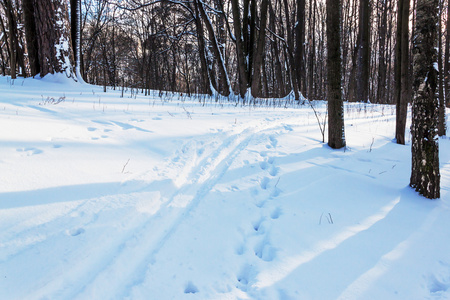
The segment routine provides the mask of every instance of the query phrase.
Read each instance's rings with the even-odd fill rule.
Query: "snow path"
[[[450,139],[440,139],[442,199],[433,202],[421,198],[409,188],[410,148],[392,143],[396,117],[391,106],[355,104],[345,105],[347,150],[332,150],[323,145],[314,114],[306,105],[283,108],[250,107],[218,102],[199,103],[196,99],[180,101],[154,97],[120,98],[120,91],[101,92],[102,88],[46,79],[17,80],[14,84],[6,78],[0,78],[0,128],[0,158],[2,188],[0,192],[0,299],[388,299],[448,299],[450,295],[450,195]],[[324,117],[325,107],[317,102],[318,112]]]

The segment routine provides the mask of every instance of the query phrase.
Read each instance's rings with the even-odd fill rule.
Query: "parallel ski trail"
[[[157,212],[146,220],[139,219],[133,220],[130,214],[121,217],[121,221],[129,220],[130,224],[119,236],[111,237],[104,237],[99,239],[100,244],[98,249],[84,249],[91,252],[89,256],[67,265],[73,271],[54,279],[32,293],[29,298],[36,299],[45,296],[53,296],[82,299],[94,294],[98,296],[101,292],[101,298],[115,298],[127,295],[133,286],[138,285],[145,279],[146,270],[156,255],[185,219],[197,206],[223,176],[237,156],[248,145],[251,140],[259,135],[265,135],[264,131],[269,130],[273,131],[284,128],[282,124],[283,119],[262,124],[247,124],[246,128],[227,137],[218,148],[201,160],[197,166],[191,166],[184,184],[164,201]],[[97,290],[97,287],[106,286],[114,287],[108,290]],[[69,285],[78,288],[65,289]]]

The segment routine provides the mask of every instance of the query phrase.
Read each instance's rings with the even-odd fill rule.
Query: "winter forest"
[[[446,137],[450,103],[450,1],[441,0],[0,0],[0,299],[356,299],[450,299],[450,140]]]

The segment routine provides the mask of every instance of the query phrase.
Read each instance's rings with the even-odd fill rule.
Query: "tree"
[[[71,35],[72,46],[77,77],[81,77],[81,69],[80,71],[81,65],[81,0],[70,0],[70,5],[71,11],[70,15]]]
[[[369,49],[370,39],[370,11],[369,0],[360,0],[359,24],[358,45],[357,50],[356,93],[357,101],[367,102],[369,97],[369,71],[370,53]]]
[[[414,80],[413,84],[414,94],[412,113],[412,123],[411,127],[412,139],[412,168],[410,182],[410,186],[427,198],[434,199],[440,197],[439,149],[438,146],[437,131],[438,105],[436,95],[436,91],[438,76],[435,66],[437,61],[436,45],[437,47],[438,0],[418,0],[417,6],[413,53],[413,66]]]
[[[439,0],[439,16],[438,39],[438,60],[439,80],[438,84],[439,88],[439,93],[438,126],[438,136],[446,136],[445,107],[444,84],[444,77],[445,75],[443,69],[442,53],[443,49],[442,44],[442,17],[444,9],[444,0]]]
[[[24,16],[25,33],[27,45],[28,58],[29,62],[31,76],[34,76],[40,73],[40,69],[38,49],[38,45],[36,28],[35,17],[34,5],[33,0],[22,0]]]
[[[65,0],[34,0],[36,32],[37,34],[39,62],[41,69],[40,74],[42,77],[50,73],[65,73],[67,77],[74,78],[73,67],[74,63],[71,39],[70,34],[70,27],[67,7]]]
[[[395,47],[395,75],[394,97],[396,104],[396,143],[405,145],[405,134],[408,100],[410,96],[409,91],[409,68],[410,64],[409,55],[410,48],[409,47],[409,16],[410,0],[399,0],[398,3],[397,37],[397,43]]]
[[[297,21],[295,27],[295,42],[296,40],[295,65],[297,86],[300,92],[304,95],[306,94],[305,92],[306,88],[304,82],[305,73],[304,60],[304,55],[305,33],[305,0],[297,0]]]
[[[341,8],[341,0],[326,0],[326,10],[327,16],[326,20],[327,26],[327,78],[328,82],[327,89],[328,111],[328,144],[331,148],[338,149],[345,146],[344,117],[343,104],[341,86],[341,65],[340,30],[340,26],[341,22],[340,18]]]

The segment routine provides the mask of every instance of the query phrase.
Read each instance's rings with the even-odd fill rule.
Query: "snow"
[[[394,144],[395,107],[371,104],[345,104],[345,116],[347,149],[333,150],[321,143],[321,134],[313,111],[308,105],[270,106],[244,106],[213,99],[199,102],[198,98],[143,96],[130,97],[130,92],[112,91],[102,92],[102,87],[76,83],[62,75],[49,75],[41,79],[12,79],[0,76],[0,165],[0,299],[450,299],[450,140],[440,138],[441,200],[423,199],[408,186],[411,161],[409,133],[406,146]],[[326,105],[317,100],[314,107],[324,116]]]

